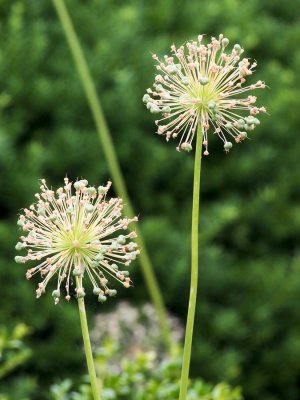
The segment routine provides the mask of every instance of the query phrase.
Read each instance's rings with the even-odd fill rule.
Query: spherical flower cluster
[[[88,185],[87,180],[78,180],[73,184],[65,177],[64,185],[55,192],[47,187],[45,179],[41,180],[40,193],[36,193],[37,202],[29,207],[19,218],[18,224],[25,234],[16,245],[16,250],[27,250],[26,256],[15,256],[16,263],[25,263],[29,261],[36,261],[40,264],[27,270],[26,276],[29,280],[33,275],[39,273],[43,280],[38,286],[36,293],[38,299],[45,292],[47,284],[53,276],[57,275],[57,285],[52,294],[56,305],[59,301],[61,284],[65,281],[66,294],[65,299],[70,300],[70,285],[73,284],[73,278],[77,283],[75,289],[77,297],[84,297],[85,293],[82,283],[84,277],[88,276],[93,286],[93,293],[98,296],[100,303],[106,301],[107,297],[116,295],[116,290],[108,288],[108,276],[112,276],[119,281],[127,288],[132,284],[127,270],[119,270],[120,265],[129,266],[139,253],[137,246],[131,239],[136,237],[135,232],[126,233],[129,224],[138,218],[121,218],[122,200],[118,198],[105,199],[107,192],[111,186],[111,182],[97,188]]]
[[[266,112],[265,107],[255,107],[256,96],[252,95],[241,97],[243,93],[267,86],[260,80],[247,86],[245,84],[247,76],[251,76],[257,64],[246,58],[241,57],[243,50],[240,45],[235,44],[230,52],[225,52],[230,41],[221,34],[218,39],[213,37],[208,45],[203,44],[203,35],[198,35],[198,41],[187,42],[184,46],[177,48],[172,44],[171,49],[173,56],[164,56],[164,61],[160,61],[154,53],[153,59],[157,61],[158,74],[155,78],[154,89],[149,88],[142,99],[152,114],[162,114],[162,118],[156,121],[158,128],[157,133],[166,136],[167,142],[171,137],[176,138],[180,133],[181,137],[177,150],[191,151],[192,147],[192,142],[198,126],[202,131],[204,155],[208,155],[208,132],[210,128],[222,139],[226,153],[232,148],[231,138],[238,143],[247,138],[248,132],[253,130],[260,122],[256,116],[261,112]],[[240,111],[250,113],[244,117],[239,115]]]

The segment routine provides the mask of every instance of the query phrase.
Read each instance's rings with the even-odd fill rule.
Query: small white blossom
[[[180,135],[180,142],[177,150],[191,151],[195,134],[199,125],[201,126],[203,141],[204,155],[208,155],[208,132],[210,128],[220,137],[224,144],[224,148],[227,153],[232,147],[231,137],[238,143],[247,138],[247,133],[261,123],[256,116],[261,112],[266,113],[265,107],[255,107],[256,97],[252,95],[241,97],[243,93],[267,86],[261,80],[247,86],[245,82],[247,77],[252,75],[256,67],[257,63],[241,57],[243,50],[240,45],[235,44],[230,52],[225,51],[230,41],[221,34],[218,39],[213,37],[207,45],[203,44],[203,35],[198,35],[198,41],[187,42],[184,46],[177,48],[173,45],[171,46],[172,56],[165,55],[163,62],[154,54],[153,59],[157,61],[158,74],[155,78],[154,89],[149,88],[142,99],[152,114],[162,114],[162,118],[156,121],[158,128],[157,133],[166,136],[167,141]],[[247,116],[241,117],[239,112],[249,112]]]
[[[121,218],[122,200],[118,198],[105,199],[112,182],[104,186],[95,187],[89,186],[87,180],[80,180],[75,182],[72,189],[72,182],[65,178],[65,185],[55,192],[47,187],[45,180],[41,180],[40,193],[36,193],[37,202],[33,204],[19,217],[18,224],[26,235],[22,236],[16,246],[17,251],[27,250],[27,254],[23,256],[16,256],[15,261],[19,263],[25,263],[29,261],[38,261],[38,265],[27,270],[26,276],[29,280],[33,275],[39,273],[43,279],[36,291],[37,299],[44,292],[48,283],[53,276],[57,275],[57,285],[52,294],[57,305],[60,297],[60,285],[65,281],[66,299],[70,301],[70,286],[76,277],[81,284],[75,288],[77,297],[83,297],[85,293],[82,283],[84,278],[88,277],[93,285],[93,293],[98,296],[100,302],[106,301],[107,297],[116,295],[116,290],[108,288],[108,276],[112,276],[128,288],[131,284],[128,271],[123,268],[119,269],[120,265],[128,267],[139,253],[137,246],[131,239],[136,237],[135,232],[126,232],[129,224],[138,218]]]

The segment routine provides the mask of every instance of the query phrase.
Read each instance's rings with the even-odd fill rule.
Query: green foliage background
[[[173,42],[180,44],[200,33],[215,35],[221,32],[246,49],[246,55],[258,60],[257,79],[264,79],[271,89],[259,92],[259,103],[268,107],[271,117],[263,117],[251,140],[233,148],[229,155],[225,155],[220,142],[211,136],[210,155],[203,164],[199,303],[194,343],[192,373],[214,382],[224,380],[243,386],[246,399],[283,400],[298,400],[300,381],[300,310],[298,305],[300,289],[300,137],[299,133],[300,119],[300,47],[299,0],[287,3],[277,0],[207,0],[103,1],[97,0],[66,0],[85,51],[104,108],[127,184],[169,309],[185,320],[189,281],[189,247],[193,154],[176,153],[174,143],[167,144],[155,135],[154,117],[145,110],[141,100],[146,88],[151,85],[155,71],[150,53],[165,54]],[[0,271],[1,293],[0,321],[10,326],[21,320],[32,328],[31,343],[35,355],[21,374],[36,378],[40,385],[47,385],[56,379],[76,376],[84,367],[75,302],[54,307],[48,295],[36,302],[33,283],[24,280],[24,267],[13,263],[14,247],[18,234],[15,223],[19,209],[31,203],[38,188],[37,180],[43,176],[54,186],[60,185],[66,173],[70,178],[83,177],[98,185],[110,178],[89,110],[61,28],[50,1],[0,0],[0,170],[2,215],[0,225]],[[148,299],[137,262],[134,268],[135,289],[121,294],[138,303]],[[89,299],[90,315],[104,309]]]

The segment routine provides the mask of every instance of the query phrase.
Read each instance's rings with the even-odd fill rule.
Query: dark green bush
[[[267,106],[271,115],[265,117],[251,141],[235,147],[226,157],[218,140],[210,140],[210,156],[203,161],[199,307],[194,342],[192,373],[212,381],[226,380],[243,386],[247,400],[297,400],[299,391],[300,315],[298,304],[299,290],[300,181],[299,88],[300,49],[299,0],[291,2],[256,0],[245,2],[239,0],[169,1],[142,2],[138,0],[101,2],[94,0],[79,1],[67,0],[99,92],[134,205],[141,218],[141,225],[169,308],[185,321],[189,281],[189,241],[193,156],[175,152],[175,143],[167,144],[154,135],[154,118],[144,110],[141,99],[146,87],[152,83],[154,72],[150,51],[163,55],[172,42],[181,43],[200,33],[214,34],[223,33],[246,48],[246,55],[258,60],[257,77],[266,80],[271,89],[259,93],[259,102]],[[32,344],[34,355],[28,369],[33,377],[38,377],[40,384],[48,385],[56,378],[75,377],[84,367],[75,302],[54,307],[50,298],[34,299],[34,284],[25,281],[23,267],[14,264],[13,259],[17,231],[15,225],[17,210],[31,203],[39,178],[44,177],[54,186],[60,184],[65,174],[73,179],[81,176],[96,184],[106,181],[110,176],[82,89],[61,29],[50,2],[3,0],[0,4],[0,107],[0,168],[2,217],[0,223],[0,262],[1,300],[0,319],[9,325],[21,319],[33,327]],[[147,299],[139,268],[135,265],[135,289],[128,293],[137,302]],[[90,299],[89,311],[92,315],[99,308]]]
[[[7,327],[0,325],[0,400],[11,400],[15,399],[24,400],[28,400],[30,395],[36,390],[37,386],[35,379],[30,374],[26,374],[24,367],[31,355],[31,351],[24,341],[25,336],[29,333],[29,329],[24,323],[19,323],[12,328],[12,330],[8,330]]]

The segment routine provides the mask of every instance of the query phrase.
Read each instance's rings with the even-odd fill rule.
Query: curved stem
[[[198,247],[199,243],[198,239],[199,221],[200,191],[201,164],[202,154],[202,128],[199,123],[197,132],[196,153],[195,157],[194,170],[193,196],[192,217],[191,240],[191,274],[190,293],[188,311],[184,347],[182,371],[181,376],[179,400],[186,400],[188,384],[190,363],[192,342],[197,296],[198,274]]]
[[[98,136],[102,145],[103,149],[117,194],[124,200],[124,210],[130,218],[134,216],[134,211],[130,201],[111,137],[99,99],[84,55],[70,16],[63,0],[52,0],[57,13],[63,28],[76,66],[93,116],[97,128]],[[163,338],[166,346],[170,351],[172,348],[172,342],[168,320],[162,295],[147,251],[143,240],[141,231],[136,225],[135,229],[138,235],[137,242],[142,251],[139,258],[144,279],[147,288],[151,299],[156,309],[158,316]]]
[[[84,347],[86,358],[89,376],[90,376],[91,387],[94,400],[100,400],[100,391],[98,385],[97,379],[92,352],[86,315],[84,298],[78,298],[78,303],[80,319],[82,335],[83,339]],[[76,288],[82,288],[82,277],[76,277]]]

